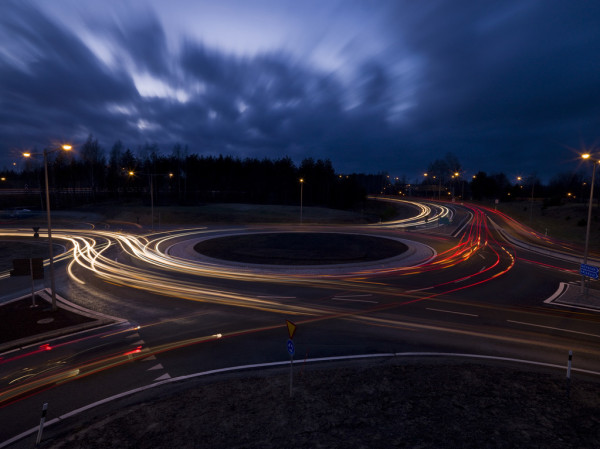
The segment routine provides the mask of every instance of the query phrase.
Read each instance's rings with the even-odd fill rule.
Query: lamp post
[[[530,214],[530,226],[532,226],[533,212],[534,192],[535,182],[536,178],[535,175],[530,175],[532,185],[530,186],[532,187],[531,191],[530,208],[529,206]],[[517,180],[519,183],[522,179],[522,177],[521,176],[517,176]]]
[[[139,173],[141,174],[149,176],[150,188],[151,210],[151,226],[152,232],[154,229],[154,210],[153,189],[153,178],[154,174],[152,173]],[[128,173],[130,177],[136,176],[134,175],[137,174],[133,171],[129,171]]]
[[[51,288],[52,308],[52,312],[57,310],[56,302],[55,281],[55,275],[53,261],[53,246],[52,239],[51,220],[50,201],[49,188],[47,155],[60,150],[68,151],[72,149],[72,145],[65,144],[58,148],[51,150],[44,149],[43,152],[44,165],[45,183],[46,208],[47,212],[48,239],[49,247],[49,255],[50,277]],[[25,157],[30,157],[37,153],[31,153],[27,152],[22,154]]]
[[[304,179],[302,178],[299,179],[301,189],[300,190],[300,222],[302,225],[303,221],[303,189]]]
[[[592,159],[593,164],[591,185],[590,190],[590,195],[588,209],[588,214],[587,221],[585,242],[584,251],[584,256],[583,265],[587,264],[588,259],[589,247],[589,237],[590,233],[591,221],[592,208],[595,177],[596,166],[600,161]],[[581,292],[584,293],[585,291],[585,275],[582,275],[581,284]],[[590,153],[586,153],[581,156],[584,160],[590,159],[591,157]]]
[[[138,173],[140,174],[148,176],[149,178],[150,197],[151,203],[151,229],[154,230],[154,196],[153,179],[155,175],[164,176],[168,176],[171,180],[175,175],[171,172],[167,173]],[[130,177],[134,177],[137,173],[133,171],[129,171],[128,174]],[[160,231],[160,215],[159,213],[158,226]],[[160,184],[159,187],[160,189]]]

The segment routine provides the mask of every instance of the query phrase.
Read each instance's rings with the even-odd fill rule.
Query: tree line
[[[107,153],[91,134],[77,152],[57,151],[48,156],[49,179],[53,208],[69,208],[94,202],[139,199],[149,202],[151,197],[155,205],[177,204],[188,205],[210,202],[238,202],[264,204],[299,205],[301,193],[303,205],[350,209],[363,204],[367,194],[406,195],[445,200],[453,198],[477,201],[495,199],[506,201],[522,198],[542,198],[549,205],[570,201],[584,201],[589,197],[590,179],[584,172],[558,174],[546,186],[534,175],[512,180],[503,173],[488,174],[482,171],[468,177],[457,157],[451,153],[430,163],[427,171],[419,181],[411,183],[405,178],[392,178],[385,172],[374,174],[337,174],[329,160],[306,158],[297,166],[288,156],[278,159],[235,158],[231,156],[201,156],[190,152],[187,146],[175,144],[170,155],[161,154],[156,144],[147,144],[133,151],[117,140]],[[14,207],[43,208],[44,169],[40,158],[27,158],[22,171],[5,170],[0,173],[0,208]],[[13,195],[5,194],[12,189],[21,191]]]
[[[175,144],[170,155],[160,154],[158,146],[154,144],[143,145],[135,153],[117,140],[107,154],[91,134],[77,152],[57,151],[48,156],[48,175],[53,208],[68,208],[83,204],[112,200],[151,199],[156,206],[169,204],[192,205],[208,202],[238,202],[264,204],[299,205],[301,193],[303,205],[347,209],[352,208],[365,200],[371,176],[337,174],[329,160],[306,158],[297,166],[288,156],[277,159],[235,158],[231,156],[202,156],[190,153],[187,146]],[[22,171],[4,171],[1,175],[4,180],[0,187],[6,189],[22,189],[33,192],[26,202],[22,196],[13,199],[4,194],[0,200],[0,207],[37,205],[41,202],[36,198],[44,187],[44,168],[41,159],[28,158]]]
[[[413,185],[409,185],[404,179],[386,183],[386,192],[398,191],[405,194],[441,199],[457,198],[477,201],[492,200],[509,201],[527,198],[542,199],[546,205],[557,205],[567,202],[585,202],[589,200],[591,181],[591,171],[566,172],[555,175],[548,184],[543,184],[535,174],[519,176],[511,179],[505,173],[488,173],[481,171],[471,174],[466,173],[457,157],[451,153],[447,153],[444,158],[437,159],[429,164],[427,172],[423,173],[423,177]],[[600,195],[595,198],[600,202]]]

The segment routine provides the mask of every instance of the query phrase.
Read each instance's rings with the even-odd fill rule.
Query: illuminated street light
[[[589,247],[589,239],[591,222],[592,206],[594,189],[596,166],[600,161],[592,159],[593,164],[591,185],[590,188],[590,195],[588,209],[588,216],[587,221],[585,242],[584,251],[584,256],[583,265],[587,264],[588,259]],[[581,286],[581,292],[584,293],[585,291],[585,277],[586,276],[582,275]],[[583,160],[591,159],[591,154],[586,153],[581,156]]]
[[[50,277],[51,286],[52,312],[57,310],[56,302],[55,281],[55,277],[53,261],[53,250],[51,224],[51,214],[49,190],[48,171],[47,155],[60,150],[68,151],[72,149],[71,145],[65,144],[60,147],[50,150],[44,149],[43,152],[44,163],[45,181],[46,204],[47,214],[48,235],[49,249],[49,255]],[[39,153],[24,152],[23,157],[30,157]]]
[[[532,180],[532,186],[530,204],[530,225],[532,225],[533,213],[534,190],[535,184],[535,176],[530,176]],[[521,175],[516,177],[517,181],[520,182],[522,179]],[[523,189],[523,185],[519,185],[520,189]]]
[[[153,232],[154,228],[154,210],[153,189],[153,178],[155,174],[149,173],[140,173],[140,174],[149,176],[150,186],[151,211],[151,229]],[[134,175],[135,177],[135,172],[133,171],[129,171],[129,176],[133,177]],[[159,224],[159,229],[160,227],[160,222]]]
[[[301,189],[300,190],[300,222],[302,225],[303,221],[303,189],[304,179],[302,178],[299,179]]]

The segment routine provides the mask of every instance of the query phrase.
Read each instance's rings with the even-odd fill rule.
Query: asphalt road
[[[57,264],[59,292],[77,304],[96,311],[126,319],[127,323],[64,339],[60,351],[24,358],[8,367],[0,365],[1,389],[33,370],[64,373],[50,388],[31,392],[0,409],[0,442],[37,425],[42,403],[49,402],[49,419],[102,399],[164,379],[231,366],[283,361],[288,357],[286,318],[299,326],[294,338],[297,359],[372,353],[433,351],[484,354],[566,365],[568,350],[574,351],[576,368],[600,372],[600,316],[594,311],[559,308],[542,302],[555,292],[560,282],[579,281],[578,264],[511,245],[489,222],[488,215],[511,236],[523,238],[517,225],[487,210],[454,206],[453,225],[438,226],[428,217],[400,227],[311,227],[307,229],[364,233],[413,240],[436,249],[436,257],[417,266],[405,267],[371,264],[367,267],[342,267],[330,272],[274,271],[269,267],[256,270],[234,264],[217,265],[177,258],[175,265],[169,265],[166,249],[187,240],[233,232],[258,232],[264,228],[215,228],[193,231],[188,235],[178,235],[174,232],[128,240],[116,234],[80,232],[67,243],[75,246],[82,264],[63,262]],[[553,243],[527,234],[527,243],[552,247]],[[130,246],[133,241],[143,241],[139,247]]]

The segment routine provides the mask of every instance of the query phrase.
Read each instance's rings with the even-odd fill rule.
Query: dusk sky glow
[[[591,1],[533,0],[472,1],[468,0],[293,1],[281,0],[160,1],[2,0],[0,8],[0,169],[22,163],[21,152],[64,142],[73,143],[75,151],[93,133],[107,154],[117,139],[135,152],[141,144],[156,143],[163,154],[170,154],[175,143],[187,145],[190,153],[278,159],[289,155],[296,163],[307,157],[330,160],[338,173],[388,173],[413,180],[427,169],[428,164],[450,152],[458,156],[467,176],[481,170],[489,173],[536,174],[546,182],[552,175],[583,169],[578,153],[600,146],[600,3]]]

